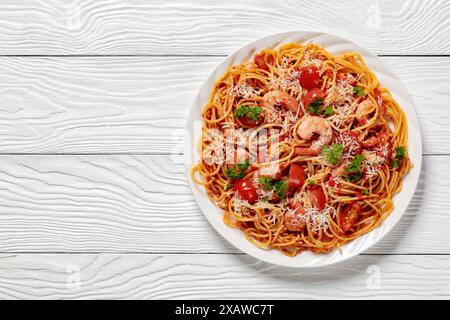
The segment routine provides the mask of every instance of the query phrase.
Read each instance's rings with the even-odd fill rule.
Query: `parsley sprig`
[[[343,151],[344,149],[344,145],[335,143],[329,147],[325,145],[324,145],[322,150],[322,154],[326,161],[333,165],[336,165],[339,161],[342,156]]]
[[[275,191],[276,196],[282,199],[285,197],[285,194],[288,188],[288,185],[286,181],[282,180],[275,180],[269,177],[261,177],[260,179],[259,177],[259,182],[263,188],[264,190],[268,191],[272,190]]]
[[[356,87],[353,87],[353,92],[356,96],[360,97],[364,97],[365,95],[365,90],[362,88],[358,86],[354,86]]]
[[[405,158],[406,151],[404,147],[400,146],[395,149],[394,159],[392,162],[391,167],[394,169],[396,169],[400,167],[403,159]]]
[[[323,105],[323,101],[321,98],[317,98],[307,106],[307,110],[311,113],[314,114],[319,115],[322,113],[321,106]]]
[[[346,180],[350,182],[356,182],[360,180],[362,178],[363,174],[361,166],[365,158],[363,154],[358,154],[351,162],[347,167],[346,170],[346,174],[342,177]]]
[[[258,106],[253,107],[249,107],[244,105],[239,107],[235,110],[235,117],[238,118],[245,117],[250,120],[256,121],[260,118],[262,110],[262,108]]]
[[[333,107],[332,106],[328,106],[324,109],[323,114],[323,115],[328,116],[326,117],[333,115],[334,113]]]
[[[249,163],[248,159],[245,163],[237,164],[234,165],[230,168],[226,170],[225,174],[228,179],[233,180],[239,179],[243,179],[245,175],[245,171],[247,170],[250,165],[250,161]]]

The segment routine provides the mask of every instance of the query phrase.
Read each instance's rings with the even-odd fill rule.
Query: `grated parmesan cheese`
[[[225,141],[222,132],[216,129],[210,129],[205,131],[204,141],[209,142],[202,151],[204,161],[208,164],[222,164],[225,159]]]
[[[281,111],[273,111],[269,113],[266,113],[266,121],[269,123],[274,124],[280,124],[282,121],[282,115]]]
[[[344,145],[344,149],[345,151],[342,156],[345,160],[354,158],[354,156],[353,156],[358,150],[361,147],[357,140],[356,140],[349,135],[345,133],[341,133],[336,139],[336,142]]]
[[[237,84],[227,90],[227,94],[231,96],[235,96],[245,98],[249,98],[253,96],[254,95],[259,94],[260,91],[245,83],[240,83],[242,84]]]
[[[305,208],[305,213],[304,215],[305,221],[309,221],[311,231],[314,232],[322,231],[330,228],[329,217],[336,217],[336,210],[330,206],[326,206],[321,212],[316,208]]]
[[[282,123],[282,131],[286,133],[289,133],[294,125],[296,124],[299,118],[299,111],[294,115],[291,111],[287,111],[289,112],[286,112],[284,119]]]

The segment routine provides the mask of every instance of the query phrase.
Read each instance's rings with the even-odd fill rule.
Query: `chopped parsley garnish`
[[[364,97],[365,95],[365,90],[362,88],[358,86],[354,86],[356,87],[353,87],[353,92],[356,96],[360,97]]]
[[[324,109],[323,114],[323,115],[328,116],[330,116],[334,114],[334,111],[332,106],[328,106]]]
[[[361,193],[364,195],[369,195],[369,191],[367,190],[363,190]]]
[[[259,182],[263,188],[263,189],[268,191],[272,190],[275,191],[276,196],[282,199],[285,197],[285,193],[288,189],[288,185],[286,181],[282,180],[273,180],[272,178],[268,177],[261,177],[260,179],[259,177]]]
[[[275,188],[275,192],[278,197],[282,199],[285,197],[285,192],[286,192],[288,188],[288,184],[287,182],[283,180],[279,180],[274,184]]]
[[[240,170],[245,172],[248,168],[250,166],[250,162],[248,161],[244,162],[246,163],[237,164],[237,165]]]
[[[346,180],[350,182],[355,182],[359,181],[362,177],[363,176],[362,167],[361,169],[362,164],[365,159],[364,155],[360,154],[358,154],[351,162],[347,167],[346,170],[346,174],[342,177]]]
[[[336,165],[341,157],[344,149],[344,145],[335,143],[329,147],[325,145],[324,145],[322,150],[322,154],[326,160],[328,162],[333,165]]]
[[[251,162],[247,161],[244,163],[232,165],[234,166],[228,169],[227,169],[225,173],[227,178],[232,180],[237,179],[243,179],[245,175],[245,171],[247,170],[250,165],[250,163]]]
[[[315,181],[312,179],[307,179],[307,184],[310,185],[315,185]]]
[[[224,188],[225,190],[226,191],[227,191],[233,187],[231,184],[226,184]]]
[[[235,117],[237,118],[246,117],[247,119],[256,121],[260,118],[262,110],[259,106],[252,107],[244,106],[245,105],[241,106],[235,110]]]
[[[398,169],[400,167],[401,163],[401,161],[397,160],[393,160],[391,164],[392,169]]]
[[[393,169],[396,169],[400,167],[402,161],[405,157],[406,152],[404,147],[400,146],[395,149],[394,159],[391,165]]]
[[[313,114],[320,115],[322,112],[321,107],[323,103],[323,100],[320,98],[318,98],[312,102],[307,106],[307,110],[311,113]]]

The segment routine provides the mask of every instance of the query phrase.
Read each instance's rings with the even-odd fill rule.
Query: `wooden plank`
[[[136,254],[120,255],[115,254],[69,255],[41,255],[25,254],[15,255],[1,254],[0,259],[0,299],[60,299],[64,298],[87,299],[291,299],[346,299],[399,299],[450,298],[450,256],[359,256],[338,265],[317,269],[298,270],[272,266],[244,255],[140,255]]]
[[[210,227],[196,205],[186,180],[183,165],[174,163],[170,156],[0,156],[0,248],[0,252],[122,252],[169,253],[238,253]],[[368,253],[423,254],[435,254],[450,253],[450,217],[448,213],[450,201],[447,195],[450,184],[450,156],[426,156],[420,183],[413,200],[398,226],[378,245],[370,249]]]
[[[180,145],[184,132],[185,120],[197,90],[212,69],[223,58],[213,57],[47,57],[0,57],[0,153],[174,153],[182,152]],[[425,153],[450,153],[450,114],[447,106],[450,99],[450,57],[384,57],[384,61],[388,63],[404,82],[416,105],[422,128]]]
[[[385,0],[374,3],[370,1],[355,2],[348,0],[330,3],[324,0],[312,2],[308,0],[283,2],[275,2],[248,0],[236,0],[219,3],[206,0],[173,1],[113,0],[102,1],[86,0],[52,2],[31,0],[21,1],[5,0],[0,3],[0,55],[59,55],[86,54],[90,55],[171,54],[228,54],[244,44],[269,34],[295,30],[306,30],[328,32],[349,38],[380,54],[450,54],[450,7],[447,0],[426,1],[393,1]]]

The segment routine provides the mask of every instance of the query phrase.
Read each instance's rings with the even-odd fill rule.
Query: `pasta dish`
[[[265,49],[255,55],[251,61],[232,66],[215,83],[208,102],[202,112],[202,134],[199,144],[200,161],[192,168],[192,180],[205,188],[209,198],[223,210],[223,222],[229,226],[240,229],[249,241],[261,248],[279,250],[287,255],[293,256],[308,250],[319,253],[325,253],[375,229],[394,209],[392,197],[401,190],[403,176],[413,167],[408,155],[408,132],[405,114],[386,88],[381,86],[373,72],[368,68],[360,55],[353,51],[334,56],[317,44],[289,43],[274,49]]]

